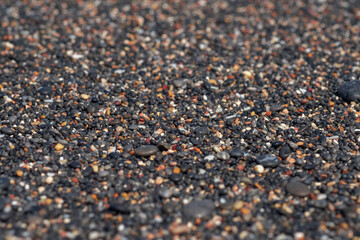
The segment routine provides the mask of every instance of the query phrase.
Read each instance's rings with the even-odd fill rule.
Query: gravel
[[[31,1],[1,1],[0,14],[0,239],[166,239],[293,239],[360,239],[360,150],[360,107],[359,103],[360,61],[360,33],[358,0],[340,1],[267,1],[165,0]]]

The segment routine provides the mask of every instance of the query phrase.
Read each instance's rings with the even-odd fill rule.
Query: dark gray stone
[[[152,145],[145,145],[140,147],[139,147],[135,149],[135,155],[143,157],[147,157],[153,155],[159,151],[159,150],[156,146]]]
[[[344,84],[340,86],[337,92],[337,95],[347,102],[355,101],[359,101],[360,99],[360,82],[359,80],[355,80]]]
[[[307,196],[310,194],[310,190],[309,187],[301,182],[297,181],[290,181],[286,186],[286,188],[285,188],[287,192],[293,195],[303,197]]]
[[[13,135],[15,132],[15,131],[8,127],[2,127],[0,130],[2,133],[9,135]]]
[[[218,154],[216,155],[218,159],[222,160],[226,160],[230,159],[230,157],[229,153],[225,152],[218,152],[220,153],[216,153]]]
[[[209,216],[215,209],[215,205],[213,201],[204,199],[206,200],[195,200],[188,204],[183,206],[182,212],[185,217],[190,218],[200,218]]]
[[[270,155],[262,155],[257,158],[257,163],[265,167],[275,167],[279,165],[280,163],[280,159],[278,157]]]

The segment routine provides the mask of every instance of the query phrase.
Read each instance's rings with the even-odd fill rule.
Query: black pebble
[[[291,153],[292,151],[288,145],[286,144],[287,145],[283,145],[280,150],[279,153],[279,154],[282,159],[286,159]]]
[[[111,152],[108,156],[110,157],[108,158],[117,159],[121,156],[120,153],[116,152]]]
[[[257,162],[261,165],[265,167],[275,167],[279,165],[280,163],[280,159],[278,157],[269,155],[262,155],[257,158]]]
[[[175,182],[177,182],[181,180],[182,178],[182,174],[180,173],[178,174],[174,173],[170,175],[169,178],[171,180]]]
[[[231,157],[236,158],[243,157],[247,154],[245,152],[239,149],[235,149],[231,150],[229,154],[230,154]]]
[[[82,170],[82,174],[85,178],[86,177],[90,176],[93,172],[93,168],[91,167],[87,167],[83,172]]]
[[[113,211],[117,213],[124,214],[130,214],[131,212],[129,208],[126,204],[114,203],[112,204],[110,204],[109,209],[111,211]]]
[[[347,102],[355,101],[359,101],[360,99],[360,82],[359,80],[355,80],[344,84],[340,86],[337,92],[337,95]]]
[[[80,162],[79,161],[75,161],[71,163],[70,162],[69,167],[76,169],[77,168],[81,168],[82,166]]]
[[[46,86],[39,88],[38,91],[41,95],[49,95],[52,91],[52,87],[48,86]]]
[[[209,131],[207,127],[199,127],[195,129],[195,134],[198,135],[204,135],[208,134]]]
[[[0,130],[2,133],[9,135],[11,135],[15,133],[15,131],[8,127],[2,127]]]

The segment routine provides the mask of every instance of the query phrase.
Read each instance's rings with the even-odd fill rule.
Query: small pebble
[[[230,159],[230,157],[229,153],[225,152],[218,152],[216,156],[217,156],[218,159],[222,160],[226,160]]]
[[[215,156],[213,155],[207,155],[209,156],[205,156],[204,159],[204,160],[209,161],[211,161],[215,159]]]
[[[303,197],[308,196],[310,194],[310,190],[308,186],[298,181],[290,181],[286,186],[286,188],[285,188],[287,192],[293,195]]]
[[[24,174],[23,170],[19,169],[17,171],[16,169],[16,174],[18,177],[22,177]]]
[[[261,165],[256,165],[254,168],[254,170],[258,172],[259,173],[263,173],[264,171],[264,167]]]
[[[2,127],[0,130],[2,133],[9,135],[13,135],[15,132],[15,131],[8,127]]]
[[[243,151],[239,149],[234,149],[230,151],[230,156],[236,158],[238,158],[246,156],[246,153]]]
[[[55,146],[55,149],[58,151],[62,150],[63,148],[64,150],[64,145],[63,145],[59,143],[58,142]]]
[[[213,201],[209,200],[195,200],[183,206],[182,212],[186,218],[200,218],[209,216],[215,209],[215,205]]]
[[[52,87],[48,86],[46,86],[39,88],[38,91],[41,95],[49,95],[52,91]]]
[[[337,92],[338,96],[342,98],[344,101],[348,102],[355,101],[359,101],[360,99],[360,80],[356,80],[354,81],[348,82],[340,86]]]
[[[158,147],[157,147],[153,145],[145,145],[140,147],[139,147],[135,149],[135,155],[143,157],[147,157],[153,155],[159,151]]]
[[[278,166],[280,163],[280,159],[278,157],[270,155],[261,155],[256,159],[258,163],[265,167],[269,167],[273,168]]]
[[[176,79],[178,80],[174,80],[173,83],[175,87],[180,88],[186,88],[186,87],[187,80],[185,79]]]

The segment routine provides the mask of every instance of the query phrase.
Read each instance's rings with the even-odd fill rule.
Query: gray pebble
[[[2,133],[9,135],[11,135],[15,133],[15,131],[8,127],[2,127],[0,130]]]
[[[159,150],[156,146],[152,145],[144,145],[135,149],[135,155],[139,156],[146,157],[153,155],[159,151]]]
[[[265,167],[275,167],[279,165],[280,163],[280,159],[278,157],[270,155],[262,155],[258,157],[256,161],[257,161],[257,163]]]
[[[187,82],[187,80],[185,79],[178,79],[173,81],[173,85],[178,88],[186,88]]]
[[[230,157],[229,153],[225,152],[218,152],[220,153],[216,153],[218,154],[216,155],[218,159],[222,160],[226,160],[230,159]]]
[[[303,197],[308,196],[310,194],[310,190],[308,186],[298,181],[290,181],[285,187],[287,192],[293,195]]]
[[[182,210],[183,215],[188,218],[200,218],[208,216],[215,210],[215,205],[213,201],[209,200],[195,200],[190,203],[184,206]]]

